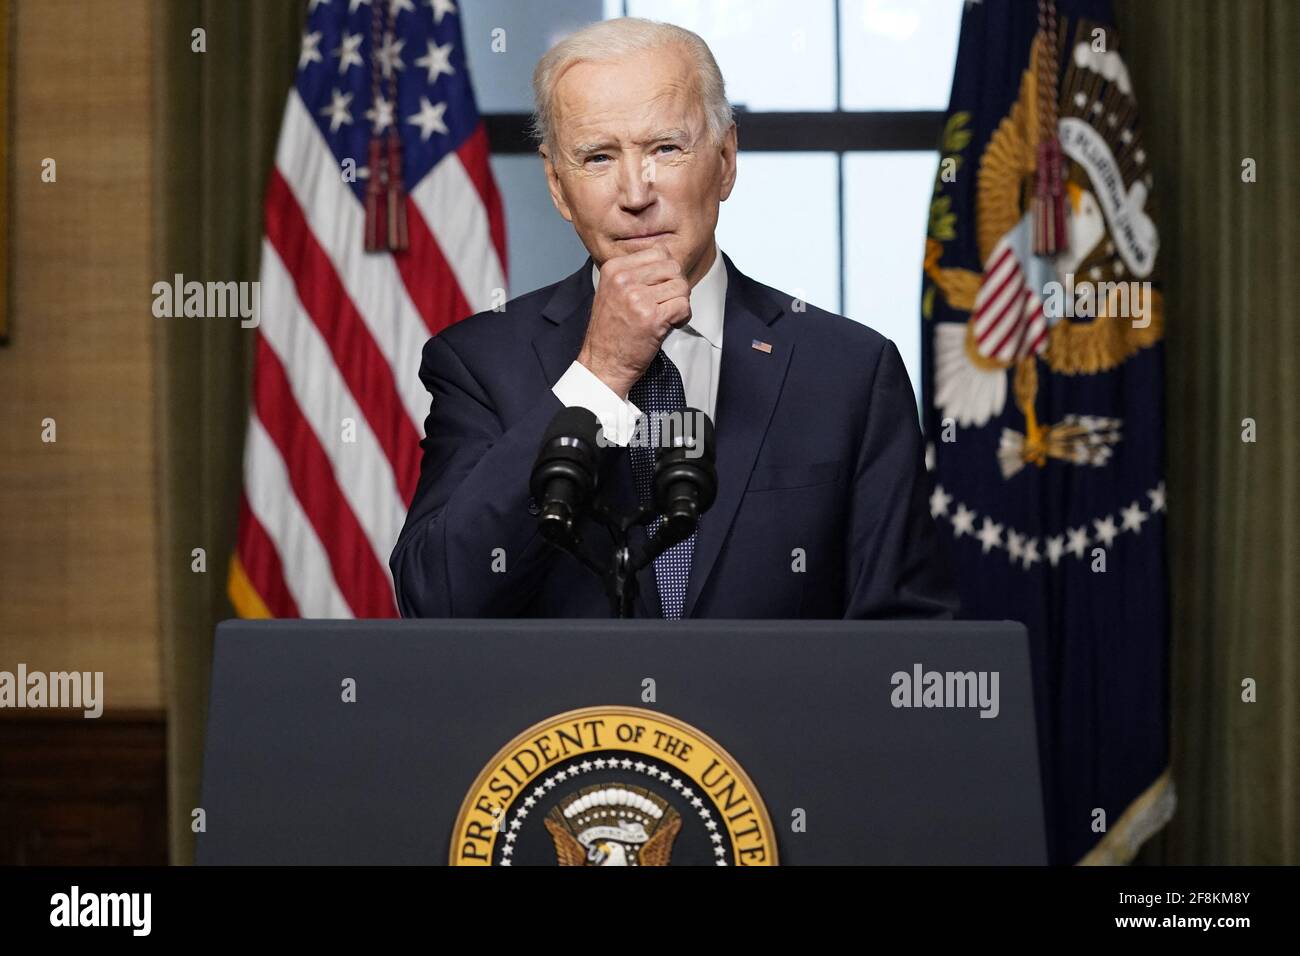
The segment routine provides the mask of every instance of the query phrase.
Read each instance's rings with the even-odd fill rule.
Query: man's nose
[[[629,157],[622,165],[620,172],[620,203],[625,210],[638,211],[649,205],[654,199],[653,169],[641,159]]]

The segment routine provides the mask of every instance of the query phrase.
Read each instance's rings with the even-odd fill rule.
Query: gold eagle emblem
[[[558,864],[564,866],[668,866],[674,841],[682,825],[681,816],[662,797],[645,788],[620,784],[589,786],[562,799],[543,821],[554,843]]]
[[[982,271],[942,266],[943,240],[951,237],[950,199],[942,197],[945,229],[930,229],[923,270],[952,309],[972,313],[966,323],[939,322],[934,325],[935,407],[962,426],[981,426],[1003,411],[1009,390],[1025,419],[1025,434],[1005,429],[998,455],[1005,478],[1029,463],[1043,465],[1050,457],[1078,464],[1103,465],[1109,460],[1109,446],[1121,439],[1120,421],[1071,414],[1056,424],[1040,424],[1036,409],[1040,358],[1052,374],[1089,375],[1107,372],[1163,337],[1163,303],[1159,292],[1142,282],[1143,295],[1131,301],[1127,286],[1150,275],[1159,242],[1145,206],[1150,180],[1133,118],[1136,113],[1126,71],[1117,51],[1099,55],[1088,46],[1081,22],[1075,45],[1064,44],[1068,62],[1060,97],[1060,131],[1066,158],[1067,244],[1053,259],[1032,255],[1029,215],[1042,127],[1039,77],[1056,68],[1055,52],[1043,32],[1035,36],[1015,103],[993,132],[981,156],[976,176],[975,235]],[[1076,274],[1085,286],[1106,292],[1091,298],[1086,321],[1055,314],[1045,305],[1043,288],[1051,282],[1073,294]],[[948,134],[963,146],[970,133],[954,128],[955,113]]]

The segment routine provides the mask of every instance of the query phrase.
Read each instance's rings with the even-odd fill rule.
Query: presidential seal
[[[1083,468],[1107,468],[1125,432],[1119,417],[1067,412],[1055,423],[1041,419],[1048,399],[1039,396],[1041,380],[1059,404],[1062,395],[1092,394],[1052,387],[1051,376],[1104,376],[1157,344],[1164,335],[1164,300],[1152,280],[1160,239],[1149,206],[1153,183],[1137,119],[1135,95],[1113,28],[1080,18],[1072,42],[1056,41],[1056,28],[1035,35],[1016,99],[988,138],[974,177],[962,172],[962,191],[974,179],[974,237],[981,269],[942,265],[947,245],[960,246],[954,202],[962,196],[938,180],[924,259],[929,319],[936,289],[953,313],[969,315],[965,322],[939,321],[933,327],[934,406],[941,416],[965,428],[1002,424],[997,459],[1003,479],[1010,480],[1030,464],[1042,469],[1049,460]],[[971,112],[952,113],[944,132],[944,162],[961,164],[974,135]],[[1023,420],[1023,430],[1009,427],[1009,396]],[[1061,209],[1044,217],[1054,197]],[[1066,66],[1062,83],[1057,82],[1061,56]]]
[[[701,731],[669,716],[639,708],[607,706],[575,710],[549,718],[520,733],[494,756],[475,780],[459,811],[450,847],[450,865],[559,865],[564,866],[777,865],[777,849],[771,822],[761,798],[745,772],[725,750]]]

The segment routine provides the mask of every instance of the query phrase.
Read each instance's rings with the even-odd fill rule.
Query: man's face
[[[684,51],[670,46],[614,61],[577,63],[567,70],[556,85],[553,106],[554,156],[543,150],[551,198],[559,211],[571,223],[598,266],[610,259],[661,244],[677,262],[693,287],[709,266],[720,202],[728,198],[735,180],[736,137],[734,125],[719,144],[711,143],[692,65]]]

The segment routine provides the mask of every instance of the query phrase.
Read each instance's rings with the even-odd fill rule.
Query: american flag
[[[488,145],[470,84],[456,3],[445,0],[310,0],[295,85],[288,95],[275,161],[269,178],[260,275],[260,315],[238,537],[229,577],[229,596],[243,617],[393,617],[397,613],[387,561],[417,483],[422,425],[430,401],[418,378],[421,350],[430,335],[503,299],[506,281],[505,222],[488,161]]]

